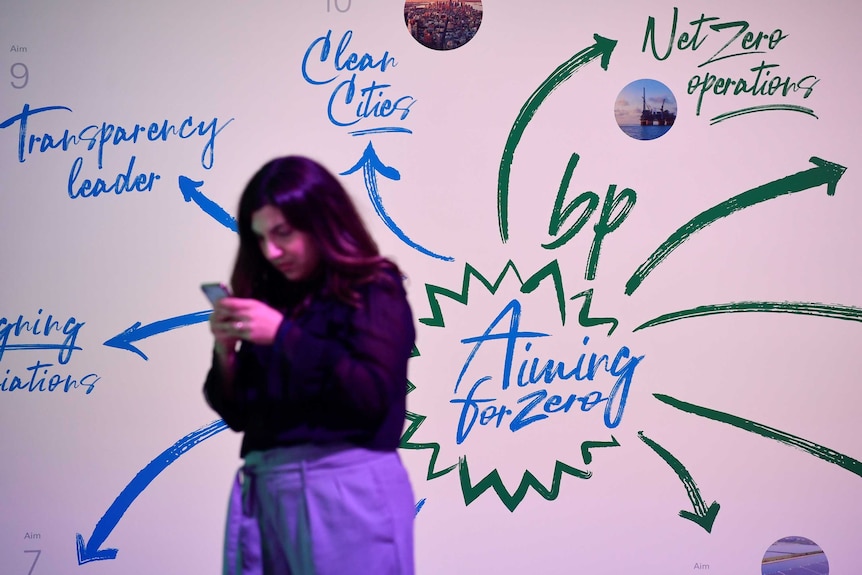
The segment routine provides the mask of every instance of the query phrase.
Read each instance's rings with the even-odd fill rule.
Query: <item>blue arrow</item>
[[[430,251],[412,240],[399,228],[387,213],[382,203],[378,188],[376,175],[378,172],[385,177],[395,181],[400,180],[400,173],[394,168],[384,165],[378,157],[370,141],[358,162],[350,168],[339,175],[349,175],[362,168],[366,187],[372,204],[376,212],[390,230],[400,239],[408,245],[429,256],[446,261],[454,261],[454,258],[440,255]]]
[[[121,333],[105,341],[103,345],[133,352],[137,354],[145,360],[149,360],[147,356],[132,343],[148,337],[186,326],[208,321],[213,310],[206,310],[157,321],[142,327],[141,322],[137,322]]]
[[[236,219],[228,213],[220,206],[205,196],[199,189],[204,183],[203,181],[193,180],[180,174],[179,179],[179,187],[186,202],[194,202],[206,213],[212,217],[217,221],[232,231],[237,232],[238,229]]]
[[[154,459],[136,475],[115,500],[96,525],[90,539],[86,542],[81,534],[76,535],[78,561],[79,565],[93,561],[116,559],[118,549],[99,549],[102,544],[110,534],[124,514],[137,497],[158,475],[183,454],[199,443],[226,429],[226,425],[223,420],[216,420],[184,437]]]

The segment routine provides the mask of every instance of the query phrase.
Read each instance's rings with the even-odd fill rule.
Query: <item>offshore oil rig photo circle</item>
[[[663,136],[669,131],[675,123],[677,118],[677,102],[673,93],[665,84],[653,79],[640,79],[626,85],[619,94],[615,102],[614,109],[615,120],[623,133],[637,140],[653,140]]]

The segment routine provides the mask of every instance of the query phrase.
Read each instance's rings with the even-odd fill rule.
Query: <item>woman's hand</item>
[[[283,320],[283,314],[260,301],[254,299],[231,297],[226,297],[217,302],[210,318],[210,328],[216,340],[217,346],[227,350],[234,350],[239,339],[255,343],[267,345],[273,342],[278,328]]]

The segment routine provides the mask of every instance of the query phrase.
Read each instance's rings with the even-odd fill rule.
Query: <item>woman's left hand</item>
[[[221,300],[216,304],[217,310],[223,320],[224,329],[231,331],[236,338],[259,344],[271,344],[274,340],[277,331],[284,318],[282,313],[255,299],[228,297]]]

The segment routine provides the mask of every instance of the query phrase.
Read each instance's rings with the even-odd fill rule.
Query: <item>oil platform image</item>
[[[646,104],[645,89],[644,87],[642,99],[643,105],[640,120],[640,126],[672,126],[676,118],[675,113],[665,109],[665,105],[666,99],[663,100],[660,110],[656,110],[650,107]]]

